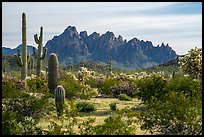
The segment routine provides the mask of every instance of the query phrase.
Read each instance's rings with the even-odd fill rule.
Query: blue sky
[[[40,27],[44,26],[44,39],[43,44],[45,45],[47,41],[60,34],[69,26],[75,26],[78,32],[86,30],[88,35],[95,31],[101,34],[103,34],[108,31],[112,31],[116,36],[121,35],[125,39],[129,40],[135,37],[141,40],[152,41],[154,46],[160,45],[163,41],[165,45],[168,43],[177,54],[186,54],[192,47],[202,47],[202,2],[64,2],[2,2],[2,46],[7,47],[14,48],[21,43],[21,17],[23,12],[26,12],[27,24],[27,44],[37,46],[32,35],[37,34],[39,35]]]

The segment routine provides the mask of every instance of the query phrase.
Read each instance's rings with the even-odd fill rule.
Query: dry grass
[[[117,109],[121,109],[127,107],[131,107],[140,104],[141,102],[140,100],[134,99],[131,101],[121,101],[115,98],[93,98],[85,101],[89,102],[93,103],[96,107],[98,109],[94,112],[87,113],[85,112],[80,112],[78,117],[76,117],[78,120],[80,124],[82,122],[80,121],[84,121],[88,118],[95,118],[95,123],[94,121],[93,125],[97,125],[102,124],[107,117],[114,113],[110,108],[109,104],[116,101]],[[49,125],[51,120],[52,121],[59,123],[58,122],[60,123],[59,119],[48,116],[42,118],[39,124],[39,126],[45,128],[43,129],[47,129],[47,125]],[[136,132],[135,133],[136,135],[140,135],[147,134],[149,133],[145,133],[145,131],[140,130],[140,126],[139,125],[135,125],[138,127]],[[78,131],[77,125],[74,129],[77,131]],[[56,112],[52,112],[54,113]],[[55,115],[57,114],[53,114]]]

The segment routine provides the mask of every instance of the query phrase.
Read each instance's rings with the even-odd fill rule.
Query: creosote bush
[[[119,100],[130,101],[132,100],[132,98],[125,94],[120,94],[118,97]]]
[[[110,108],[112,111],[116,111],[117,109],[116,102],[113,102],[109,104]]]
[[[92,103],[84,101],[80,101],[82,102],[78,102],[77,101],[76,106],[79,112],[91,112],[96,111],[96,108]]]

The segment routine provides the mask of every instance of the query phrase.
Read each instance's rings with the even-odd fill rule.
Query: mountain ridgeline
[[[113,32],[108,31],[104,34],[100,35],[99,33],[95,32],[87,36],[87,32],[83,31],[78,33],[75,26],[70,26],[65,29],[63,33],[58,36],[55,36],[44,45],[48,48],[48,56],[53,52],[57,54],[60,63],[67,64],[65,65],[77,64],[81,62],[85,62],[89,61],[98,62],[108,63],[111,56],[113,66],[128,69],[134,69],[145,68],[153,66],[160,64],[176,59],[177,55],[175,51],[168,45],[161,44],[161,46],[158,45],[157,47],[153,46],[152,41],[147,41],[141,40],[134,38],[128,41],[124,40],[122,36],[116,37]]]

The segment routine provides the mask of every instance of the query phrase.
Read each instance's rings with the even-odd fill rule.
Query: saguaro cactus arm
[[[46,57],[47,53],[47,48],[43,48],[43,53],[41,59],[44,59]]]
[[[21,67],[23,66],[23,63],[21,55],[19,55],[21,56],[15,55],[15,59],[18,66]]]
[[[38,35],[36,34],[35,33],[34,38],[35,41],[38,45],[40,42],[38,38]]]

